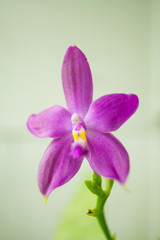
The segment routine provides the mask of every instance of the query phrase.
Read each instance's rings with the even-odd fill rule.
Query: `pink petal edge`
[[[108,178],[114,179],[122,183],[126,181],[129,171],[129,157],[127,152],[123,145],[122,145],[118,139],[111,134],[109,133],[104,134],[96,132],[90,131],[87,136],[87,139],[90,152],[90,156],[88,157],[87,158],[89,162],[91,167],[95,172],[101,176]]]
[[[91,73],[89,65],[87,60],[85,56],[81,50],[75,46],[70,46],[67,51],[65,55],[62,67],[62,80],[64,92],[68,108],[72,114],[76,113],[82,117],[83,118],[84,118],[87,112],[92,101],[93,90],[93,86]]]
[[[85,123],[88,129],[93,129],[102,133],[114,131],[116,130],[134,114],[137,109],[139,104],[139,100],[137,96],[133,94],[109,94],[111,95],[106,95],[94,101],[91,105],[85,119]]]
[[[52,137],[52,138],[57,137],[62,137],[69,133],[70,132],[71,134],[72,129],[71,118],[71,114],[66,109],[61,106],[57,105],[54,106],[41,112],[40,113],[31,115],[28,120],[27,125],[28,128],[31,133],[37,137],[41,138]]]
[[[56,188],[68,182],[78,171],[79,170],[82,163],[83,158],[75,159],[71,158],[70,154],[71,150],[71,145],[74,139],[70,136],[67,137],[53,140],[48,147],[45,152],[40,163],[38,171],[38,182],[39,188],[43,195],[48,197],[49,194]]]

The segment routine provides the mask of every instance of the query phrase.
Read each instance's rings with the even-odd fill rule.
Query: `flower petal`
[[[139,102],[138,98],[136,95],[132,94],[109,94],[111,95],[106,95],[94,101],[91,105],[85,119],[85,123],[87,127],[103,133],[117,130],[125,121],[129,119],[136,110],[138,108]]]
[[[40,163],[38,173],[38,183],[40,190],[44,196],[48,196],[54,189],[64,184],[70,180],[78,171],[81,165],[82,161],[83,158],[75,159],[71,158],[70,154],[71,148],[71,144],[73,140],[72,136],[53,140],[48,147],[45,152]]]
[[[127,152],[122,144],[111,134],[110,133],[104,134],[96,132],[90,132],[87,136],[87,140],[89,149],[90,151],[90,156],[88,157],[87,158],[90,164],[92,169],[98,174],[104,177],[118,180],[119,182],[123,183],[125,182],[129,172],[129,157]]]
[[[62,137],[66,135],[68,133],[72,131],[71,116],[71,114],[64,108],[58,105],[56,105],[52,107],[43,111],[38,114],[34,115],[36,114],[31,115],[28,120],[27,125],[28,128],[31,133],[40,138],[51,137]]]
[[[92,78],[90,69],[89,65],[85,56],[80,49],[75,46],[70,46],[72,47],[69,47],[65,55],[62,68],[62,80],[64,92],[68,108],[72,114],[76,113],[82,117],[83,118],[84,118],[92,101],[93,87],[92,82]]]

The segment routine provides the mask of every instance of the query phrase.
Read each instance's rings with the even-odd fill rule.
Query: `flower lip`
[[[71,153],[70,151],[70,156],[74,159],[78,159],[87,155],[88,154],[88,150],[87,146],[84,146],[84,142],[85,143],[83,139],[79,138],[77,141],[72,144]]]

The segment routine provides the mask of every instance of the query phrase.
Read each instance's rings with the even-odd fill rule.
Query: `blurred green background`
[[[133,93],[138,94],[140,101],[140,107],[135,115],[115,133],[130,153],[131,169],[127,184],[129,192],[125,192],[119,184],[115,184],[106,210],[109,224],[112,232],[117,232],[117,240],[148,240],[157,239],[160,234],[160,181],[159,177],[160,167],[160,72],[160,1],[138,0],[84,0],[80,1],[72,0],[65,1],[43,0],[0,0],[0,107],[1,111],[0,118],[0,240],[26,240],[31,239],[35,240],[50,239],[59,240],[80,239],[103,239],[98,226],[90,218],[85,215],[85,211],[90,207],[91,193],[87,194],[82,184],[88,175],[92,173],[86,160],[77,175],[69,183],[53,192],[45,206],[37,185],[37,168],[43,153],[51,139],[37,139],[29,133],[26,127],[26,121],[31,113],[37,113],[55,104],[66,106],[61,81],[61,66],[65,52],[70,45],[75,44],[84,52],[89,61],[93,77],[94,87],[94,99],[108,93]],[[77,215],[70,210],[66,210],[74,198],[73,209],[77,211]],[[81,201],[77,202],[79,198],[74,195],[81,189]],[[57,229],[63,220],[63,227],[58,228],[61,234],[57,235]],[[77,234],[74,238],[70,235],[73,231]],[[66,226],[64,221],[72,223]],[[81,213],[82,205],[85,210]],[[81,217],[86,220],[78,221]],[[92,232],[96,233],[91,238]],[[79,217],[78,212],[83,216]]]

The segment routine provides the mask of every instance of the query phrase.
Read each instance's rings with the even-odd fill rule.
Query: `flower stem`
[[[104,213],[101,213],[97,218],[99,224],[103,232],[106,237],[107,240],[112,240],[112,238],[108,227],[104,216]]]
[[[107,199],[109,195],[106,195],[103,199],[98,196],[97,197],[97,202],[96,209],[99,213],[96,217],[101,228],[106,237],[107,240],[112,240],[112,239],[107,223],[104,216],[104,206]]]
[[[94,171],[93,174],[93,181],[85,181],[86,185],[88,188],[92,193],[97,195],[97,201],[96,208],[92,210],[88,210],[87,215],[96,217],[99,224],[107,240],[113,240],[114,238],[112,237],[106,221],[105,219],[104,212],[104,206],[110,194],[111,190],[113,186],[114,181],[110,179],[104,179],[105,182],[104,187],[105,189],[103,190],[101,185],[102,185],[101,177],[97,174]]]

